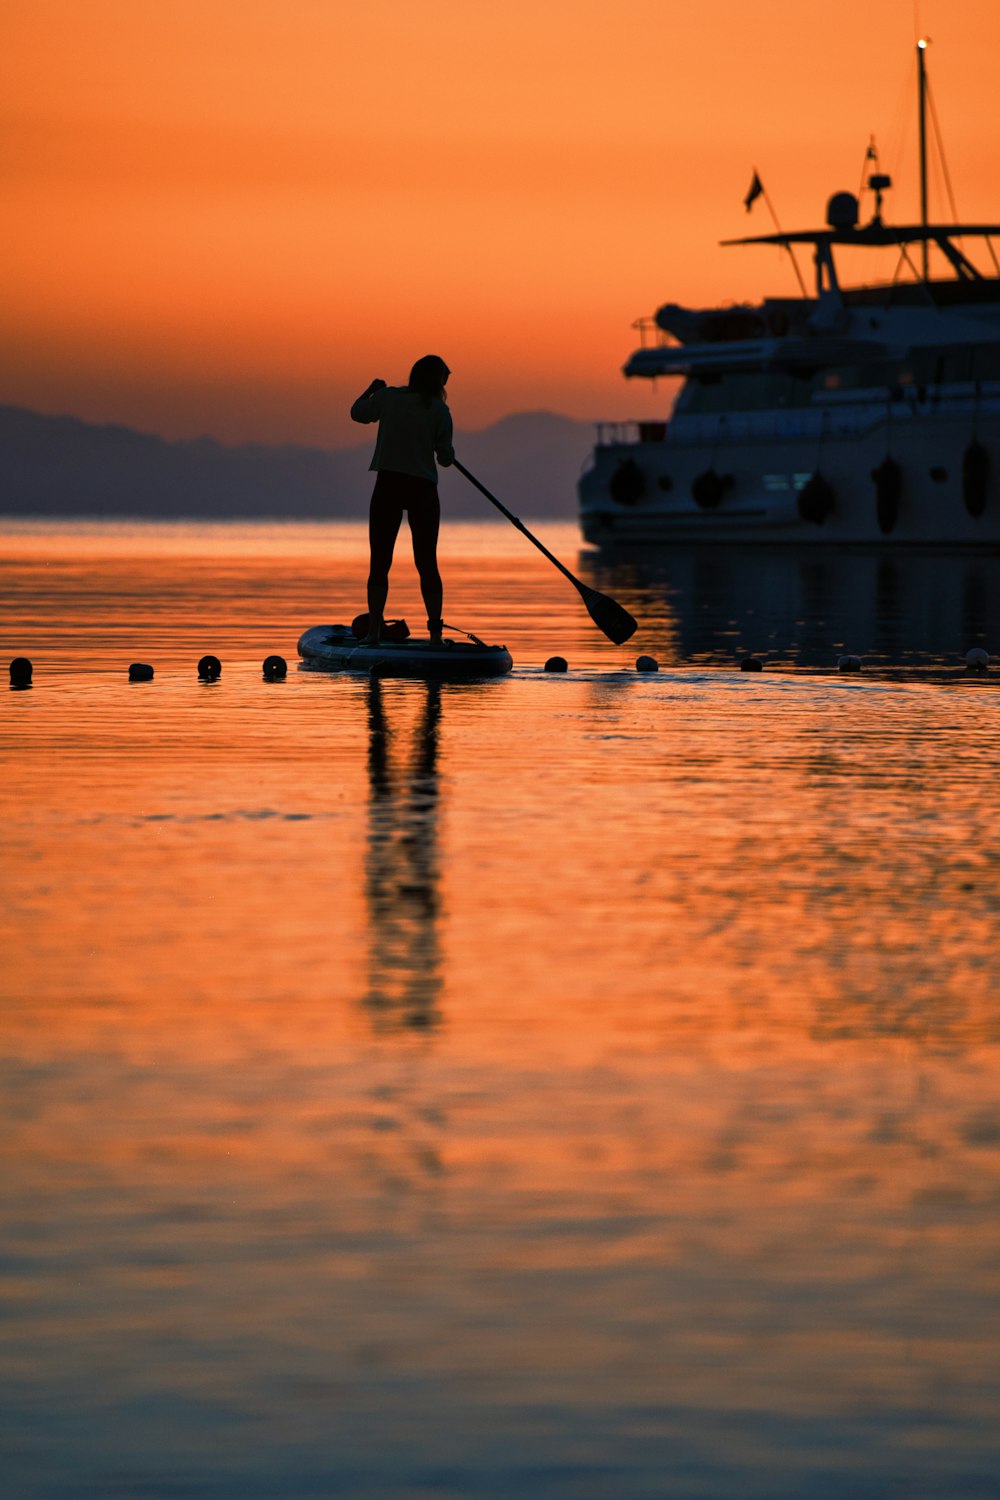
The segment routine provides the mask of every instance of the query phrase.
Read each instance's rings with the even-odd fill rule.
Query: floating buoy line
[[[896,668],[878,661],[869,674],[875,679],[898,681],[951,681],[966,678],[985,678],[990,674],[991,657],[985,648],[977,646],[965,651],[961,667]],[[17,656],[8,663],[11,691],[24,691],[34,686],[34,665],[28,657]],[[269,683],[285,682],[288,672],[287,660],[279,654],[270,654],[262,663],[262,679]],[[211,684],[220,682],[223,665],[217,656],[208,653],[197,662],[197,678],[200,683]],[[842,653],[826,671],[842,674],[861,674],[865,666],[864,658],[858,654]],[[155,666],[144,662],[131,662],[126,670],[129,683],[147,683],[155,680]],[[815,677],[824,675],[823,668],[776,663],[777,671],[770,675]],[[765,671],[766,660],[750,652],[733,663],[733,668],[743,673],[761,673]],[[637,676],[647,676],[660,672],[660,664],[656,658],[645,654],[635,659],[634,670]],[[571,672],[568,660],[559,654],[547,658],[541,670],[547,674],[565,674]],[[715,663],[683,663],[676,666],[681,670],[726,671],[725,667]]]
[[[12,689],[30,688],[33,684],[33,663],[27,657],[16,657],[9,662],[10,685]],[[285,658],[273,653],[263,661],[262,669],[263,680],[271,682],[285,681],[288,669]],[[217,656],[209,654],[202,657],[197,664],[197,678],[203,682],[217,682],[222,675],[222,663]],[[137,661],[129,664],[127,671],[128,682],[141,683],[153,681],[155,677],[155,667],[151,664]]]

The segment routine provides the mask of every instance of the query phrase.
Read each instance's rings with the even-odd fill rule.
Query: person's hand
[[[367,394],[372,394],[383,389],[387,388],[387,384],[384,380],[376,378],[370,384]]]

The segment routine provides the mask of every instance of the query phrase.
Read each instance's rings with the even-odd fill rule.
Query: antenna
[[[877,173],[868,178],[868,186],[875,194],[875,205],[872,223],[880,227],[883,223],[882,214],[882,204],[884,192],[892,187],[892,178],[887,174]]]

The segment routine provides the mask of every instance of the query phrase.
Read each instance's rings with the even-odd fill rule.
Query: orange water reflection
[[[975,1493],[998,1459],[1000,1110],[997,1106],[1000,792],[991,768],[1000,715],[992,689],[675,669],[646,679],[592,668],[557,679],[525,668],[508,682],[442,687],[292,674],[284,685],[261,682],[258,643],[321,560],[271,557],[269,594],[255,563],[226,562],[232,601],[260,597],[262,625],[232,609],[222,680],[199,685],[190,666],[201,619],[180,610],[175,559],[146,562],[142,595],[119,607],[122,639],[141,616],[165,642],[166,668],[141,688],[91,664],[101,625],[99,589],[84,585],[59,617],[59,669],[3,701],[4,1309],[4,1431],[23,1493],[67,1492],[80,1473],[93,1493],[265,1494],[454,1492],[558,1495]],[[477,621],[526,576],[475,551],[453,561],[449,586]],[[521,662],[543,659],[559,595],[541,595],[552,615],[519,620]],[[352,559],[321,561],[345,603]]]
[[[408,767],[400,769],[392,763],[392,735],[382,682],[373,678],[367,685],[369,744],[369,819],[365,885],[370,949],[368,988],[365,1003],[379,1024],[419,1028],[435,1025],[442,978],[439,939],[440,882],[437,827],[438,807],[437,757],[442,688],[440,683],[421,684],[417,690],[422,695]]]

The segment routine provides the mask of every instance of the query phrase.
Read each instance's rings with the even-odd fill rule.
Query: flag
[[[744,199],[744,204],[747,212],[750,212],[753,204],[758,197],[763,193],[764,189],[756,170],[754,170],[753,177],[750,187]]]

